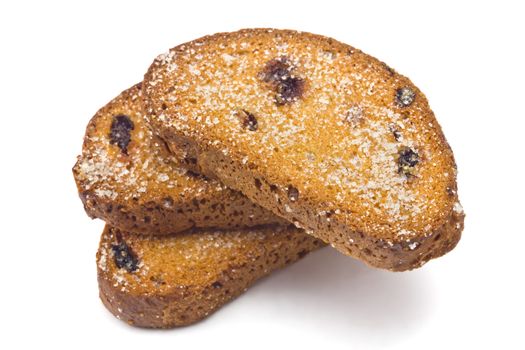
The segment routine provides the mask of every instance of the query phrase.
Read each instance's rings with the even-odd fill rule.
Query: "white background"
[[[197,349],[350,348],[367,349],[524,348],[524,218],[525,88],[524,11],[517,2],[407,2],[401,1],[350,3],[324,0],[293,2],[263,0],[231,2],[225,1],[146,2],[141,6],[128,2],[116,3],[88,1],[83,5],[45,1],[0,3],[0,227],[1,233],[0,348],[71,348],[148,349],[160,348]],[[324,249],[256,284],[245,294],[203,322],[189,327],[166,331],[151,331],[132,328],[110,316],[97,297],[95,254],[103,222],[88,219],[77,196],[71,169],[80,150],[85,126],[95,111],[124,89],[139,81],[155,56],[176,44],[219,31],[231,31],[245,27],[293,28],[326,35],[348,43],[384,61],[409,78],[425,92],[456,155],[459,171],[459,193],[467,215],[464,235],[456,250],[414,272],[394,273],[371,269],[330,249]]]

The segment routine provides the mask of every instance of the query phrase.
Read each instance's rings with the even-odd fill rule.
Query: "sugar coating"
[[[434,119],[423,94],[407,79],[395,73],[385,65],[348,46],[334,45],[322,42],[313,44],[296,36],[290,40],[285,33],[273,35],[271,30],[265,33],[233,35],[224,34],[221,40],[208,42],[204,40],[179,46],[158,58],[150,70],[146,85],[153,119],[163,125],[160,130],[172,130],[254,169],[279,187],[281,194],[286,192],[286,184],[294,184],[303,199],[322,204],[316,214],[322,216],[329,211],[345,222],[350,214],[357,227],[381,236],[395,232],[401,237],[431,234],[425,228],[430,224],[442,223],[452,209],[446,190],[447,186],[455,186],[455,167],[451,152],[437,123],[426,121]],[[306,90],[304,96],[291,104],[283,106],[275,103],[274,92],[260,82],[260,72],[268,62],[284,56],[294,65],[294,73],[306,80]],[[398,162],[399,152],[408,147],[421,158],[409,176],[400,172]],[[257,118],[257,132],[247,132],[239,123],[237,113],[240,109],[248,111]],[[161,102],[169,105],[166,111],[156,108]],[[287,213],[293,213],[293,206],[288,205],[282,209]]]
[[[73,170],[78,189],[89,216],[100,218],[114,226],[135,232],[149,234],[167,234],[184,230],[193,227],[217,227],[222,228],[245,227],[271,223],[287,223],[267,210],[253,204],[238,192],[232,191],[219,182],[190,174],[182,165],[182,155],[169,152],[166,144],[147,125],[147,116],[143,114],[141,103],[141,86],[137,85],[124,92],[96,113],[88,125],[84,141],[83,150]],[[132,123],[128,136],[123,127],[121,131],[127,144],[122,148],[122,144],[111,139],[117,135],[111,131],[114,118],[126,118],[127,124]]]
[[[212,230],[196,230],[169,236],[157,237],[135,235],[107,226],[103,232],[97,256],[99,291],[102,302],[117,318],[137,327],[168,328],[189,325],[202,319],[217,310],[226,303],[246,291],[254,282],[275,270],[286,266],[302,258],[310,252],[324,246],[322,242],[292,227],[269,225],[250,229],[222,231]],[[113,245],[124,245],[139,261],[138,268],[130,271],[115,259]]]
[[[272,251],[286,248],[292,251],[301,247],[323,247],[321,242],[294,228],[279,226],[230,231],[210,230],[182,233],[175,235],[160,237],[149,237],[131,234],[112,228],[107,228],[102,236],[97,257],[98,268],[111,279],[113,287],[123,292],[144,293],[148,291],[160,294],[167,293],[176,288],[211,284],[222,277],[223,272],[237,266],[253,265],[262,257],[268,260]],[[114,261],[114,253],[111,246],[123,239],[139,260],[138,269],[131,273],[124,268],[118,268]]]
[[[186,176],[187,170],[180,166],[178,161],[175,157],[165,150],[165,146],[144,123],[144,118],[138,104],[133,101],[140,99],[141,92],[137,89],[133,89],[128,97],[129,103],[116,104],[113,110],[108,111],[95,121],[95,130],[107,130],[107,132],[99,132],[87,133],[85,141],[85,148],[89,148],[79,158],[77,167],[79,180],[82,181],[85,190],[93,190],[98,197],[114,200],[118,199],[126,201],[133,199],[143,202],[158,199],[157,194],[169,188],[181,198],[192,199],[222,191],[226,189],[220,182],[210,182],[200,178],[196,179]],[[111,115],[127,114],[136,126],[132,132],[132,141],[129,146],[128,155],[123,154],[117,146],[110,144],[109,133],[109,127],[111,123]]]

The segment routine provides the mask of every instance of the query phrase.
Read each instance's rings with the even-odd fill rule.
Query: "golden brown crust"
[[[361,260],[369,265],[395,271],[403,271],[417,268],[432,259],[442,256],[454,248],[459,241],[463,228],[464,214],[460,208],[452,209],[443,220],[444,224],[436,228],[427,235],[413,236],[407,239],[383,238],[372,237],[360,231],[353,232],[353,236],[349,238],[341,233],[348,232],[347,226],[334,215],[317,215],[309,209],[297,205],[294,209],[294,216],[289,219],[298,227],[306,228],[306,232],[329,242],[333,247],[346,254]],[[281,205],[275,206],[273,200],[275,196],[275,188],[261,177],[257,177],[258,181],[257,190],[252,192],[250,187],[253,182],[251,173],[235,166],[226,156],[219,152],[203,152],[198,155],[199,163],[205,163],[205,169],[215,169],[220,175],[218,176],[225,185],[236,188],[245,193],[253,201],[274,210],[276,214],[286,217],[290,214]],[[296,219],[300,217],[306,218],[307,226]],[[325,233],[322,237],[319,232]]]
[[[250,29],[232,33],[221,33],[181,45],[158,57],[145,75],[144,102],[151,124],[172,149],[186,158],[197,159],[196,169],[207,176],[217,178],[226,185],[245,194],[249,199],[294,223],[345,253],[356,257],[373,266],[395,270],[412,269],[450,250],[460,238],[464,215],[456,193],[456,169],[453,155],[423,93],[408,80],[378,60],[333,39],[301,32],[264,29]]]
[[[101,242],[97,254],[98,280],[101,299],[106,307],[118,318],[134,326],[153,328],[167,328],[192,324],[204,318],[243,292],[258,279],[301,258],[311,251],[323,246],[322,242],[293,227],[262,227],[236,231],[214,231],[188,232],[172,236],[152,237],[133,235],[106,226],[101,238]],[[120,251],[114,246],[126,248],[126,254],[131,254],[134,260],[128,266],[129,261],[120,261],[121,269],[116,265],[115,256]]]
[[[79,193],[86,211],[90,217],[103,219],[110,225],[133,232],[158,235],[178,232],[194,227],[216,227],[225,228],[248,227],[271,223],[286,223],[270,212],[252,203],[241,194],[225,187],[216,181],[208,180],[182,169],[177,159],[167,151],[165,143],[156,137],[144,122],[140,104],[141,85],[138,84],[123,93],[97,112],[87,126],[82,153],[73,170]],[[117,116],[127,116],[129,120],[124,118],[120,134],[111,136],[114,121]],[[126,139],[125,131],[129,131],[129,138]]]

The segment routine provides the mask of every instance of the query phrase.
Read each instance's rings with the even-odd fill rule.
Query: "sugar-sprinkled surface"
[[[148,127],[146,116],[142,113],[140,84],[125,91],[98,112],[88,125],[84,142],[83,152],[73,170],[79,191],[84,201],[86,209],[91,216],[102,218],[114,226],[146,234],[166,234],[183,230],[193,227],[220,227],[225,228],[250,226],[272,223],[286,223],[267,210],[253,204],[238,192],[230,190],[219,182],[190,174],[187,169],[183,168],[179,156],[169,152],[166,144]],[[120,125],[115,123],[118,118],[122,119]],[[115,131],[115,125],[120,126]]]
[[[251,265],[260,264],[266,259],[270,259],[272,253],[284,249],[292,251],[308,246],[321,247],[322,243],[292,227],[274,227],[226,231],[211,230],[196,232],[189,232],[163,237],[134,236],[112,228],[107,228],[101,238],[97,263],[99,270],[111,279],[113,286],[123,292],[142,293],[168,294],[175,288],[209,285],[224,277],[223,273],[229,269],[244,268]],[[118,268],[114,260],[114,252],[111,247],[119,240],[125,242],[135,254],[139,262],[137,270],[130,272],[123,268]]]
[[[140,99],[140,90],[135,88],[129,91],[129,96],[125,96],[100,112],[94,123],[92,132],[86,135],[83,155],[79,157],[79,162],[77,166],[79,179],[83,184],[84,189],[93,191],[98,197],[114,200],[118,198],[125,201],[134,199],[143,202],[157,199],[159,193],[171,192],[182,198],[192,199],[218,191],[222,191],[226,188],[218,182],[210,182],[200,178],[196,179],[185,175],[187,170],[178,165],[177,159],[167,151],[162,143],[145,124],[138,100]],[[117,146],[110,143],[109,132],[113,116],[120,114],[128,115],[135,125],[127,156]]]
[[[404,241],[410,236],[430,234],[429,230],[443,224],[453,206],[446,189],[455,187],[455,167],[452,154],[423,94],[407,79],[399,75],[382,63],[350,47],[325,39],[312,42],[311,37],[270,30],[266,32],[217,35],[214,40],[204,40],[182,45],[158,57],[147,76],[146,87],[148,103],[161,130],[170,130],[195,140],[199,144],[221,152],[236,161],[253,169],[284,192],[286,183],[298,188],[301,198],[317,204],[317,215],[322,216],[329,212],[341,221],[351,223],[355,228],[380,236],[396,233]],[[260,77],[268,62],[283,57],[293,66],[293,74],[305,80],[305,91],[301,97],[285,105],[275,103],[274,93]],[[399,154],[404,149],[409,149],[419,156],[418,163],[405,173],[400,171]],[[241,109],[253,114],[257,120],[257,131],[248,132],[241,126],[236,112]],[[287,213],[294,213],[293,204],[282,208]],[[157,107],[162,103],[168,105],[166,110]]]
[[[275,270],[289,265],[302,258],[310,252],[324,246],[322,242],[289,225],[283,226],[268,225],[249,229],[220,231],[213,229],[188,231],[181,233],[159,237],[135,235],[107,226],[102,234],[97,256],[97,274],[101,299],[105,305],[116,317],[136,326],[145,327],[171,327],[187,325],[199,321],[242,293],[256,281]],[[124,255],[115,255],[118,251],[114,246],[125,247],[126,253],[133,257],[133,269],[122,261]]]

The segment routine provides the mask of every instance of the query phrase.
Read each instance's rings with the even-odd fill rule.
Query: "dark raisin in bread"
[[[110,312],[120,319],[138,327],[165,328],[188,325],[204,318],[243,292],[258,279],[294,262],[314,250],[323,246],[322,242],[292,226],[285,227],[270,226],[230,231],[203,230],[163,236],[144,236],[132,234],[107,226],[102,235],[97,256],[98,278],[101,299]]]
[[[79,193],[87,213],[94,218],[101,218],[111,225],[129,231],[147,234],[165,234],[182,231],[194,227],[214,227],[227,228],[246,227],[270,223],[287,223],[270,212],[254,204],[238,192],[230,190],[219,182],[206,179],[181,167],[178,160],[167,151],[165,143],[153,134],[144,121],[144,117],[141,108],[141,85],[139,84],[124,92],[100,110],[90,121],[86,131],[82,152],[73,170]]]
[[[231,33],[220,33],[177,46],[156,59],[144,78],[144,102],[152,126],[176,153],[197,161],[196,169],[205,175],[217,178],[228,187],[242,192],[251,200],[333,245],[337,249],[376,267],[397,270],[412,269],[451,250],[460,238],[464,217],[456,189],[456,167],[453,154],[423,93],[407,78],[399,74],[382,62],[350,46],[323,36],[287,30],[249,29]]]

